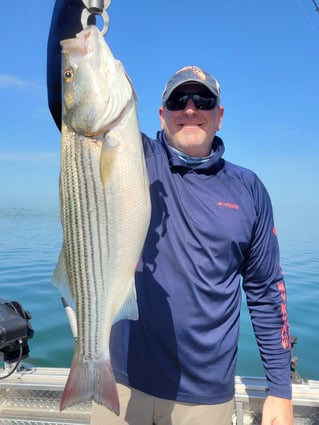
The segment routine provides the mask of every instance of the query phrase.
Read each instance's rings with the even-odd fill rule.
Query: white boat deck
[[[65,425],[70,424],[75,425],[90,424],[91,402],[78,405],[60,412],[59,407],[60,399],[70,369],[58,368],[32,368],[16,372],[9,377],[0,381],[0,425]],[[260,424],[262,402],[266,396],[266,379],[255,377],[236,377],[236,407],[233,424],[240,425],[254,425]],[[299,384],[293,384],[293,394],[295,421],[295,425],[319,425],[319,381],[309,381]]]

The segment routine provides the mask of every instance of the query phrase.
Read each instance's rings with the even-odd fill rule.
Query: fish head
[[[97,27],[93,25],[83,30],[74,38],[61,41],[62,53],[62,81],[63,103],[63,120],[65,124],[77,133],[90,137],[96,137],[103,136],[108,130],[120,117],[122,112],[134,96],[134,92],[131,82],[127,76],[121,63],[115,59],[111,51]]]

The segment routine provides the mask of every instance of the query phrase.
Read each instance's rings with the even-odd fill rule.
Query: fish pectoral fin
[[[136,292],[134,280],[133,276],[133,281],[131,285],[131,289],[129,293],[122,306],[116,315],[113,321],[113,324],[121,320],[126,319],[134,320],[138,320],[139,315],[138,314],[138,310]]]
[[[74,308],[74,302],[68,277],[67,268],[64,243],[59,256],[59,257],[52,279],[53,284],[58,288],[68,304]]]
[[[117,151],[116,149],[117,145],[114,141],[116,139],[111,139],[106,135],[103,143],[100,155],[100,174],[102,186],[105,187],[111,179],[111,176],[114,168],[115,158]]]

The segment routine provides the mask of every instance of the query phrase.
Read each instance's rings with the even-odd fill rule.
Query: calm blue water
[[[69,367],[72,357],[74,344],[67,319],[61,303],[59,291],[51,284],[51,278],[61,246],[61,229],[58,210],[38,210],[15,208],[0,208],[0,298],[18,301],[32,314],[32,325],[35,331],[33,339],[29,339],[30,355],[27,363],[37,366],[50,366]],[[281,261],[286,281],[291,329],[291,333],[299,338],[293,354],[299,358],[298,371],[303,378],[319,379],[319,368],[318,364],[319,352],[319,257],[318,230],[314,231],[307,220],[302,230],[294,230],[292,220],[288,223],[284,214],[279,220],[282,233],[280,240],[281,248]],[[247,375],[264,375],[245,304],[243,303],[241,322],[241,336],[239,348],[238,374]],[[312,222],[316,223],[315,215]]]

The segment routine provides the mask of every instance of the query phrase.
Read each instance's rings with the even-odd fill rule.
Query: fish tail
[[[116,384],[111,365],[110,360],[106,358],[88,361],[81,359],[76,350],[74,356],[71,369],[69,375],[62,397],[60,404],[60,411],[77,403],[92,400],[99,404],[103,405],[118,415],[120,410],[118,394]]]

